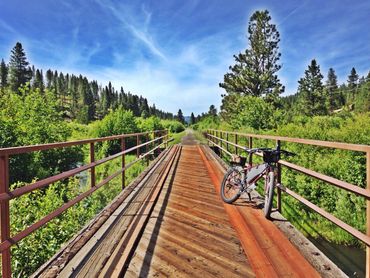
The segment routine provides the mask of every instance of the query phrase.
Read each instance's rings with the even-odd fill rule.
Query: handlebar
[[[254,148],[250,149],[248,148],[243,149],[250,154],[250,155],[257,152],[278,152],[287,156],[293,156],[297,155],[295,153],[284,150],[280,150],[269,148]]]

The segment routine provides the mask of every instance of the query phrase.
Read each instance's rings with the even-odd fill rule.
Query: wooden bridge
[[[159,132],[122,135],[81,141],[15,148],[0,149],[1,250],[2,254],[2,277],[11,277],[10,247],[119,175],[124,176],[125,171],[136,162],[154,153],[161,152],[142,174],[126,187],[122,178],[122,192],[96,217],[86,226],[51,259],[34,273],[34,277],[254,277],[343,277],[347,276],[276,211],[272,214],[274,221],[265,219],[261,210],[262,197],[255,194],[252,201],[242,198],[234,205],[223,204],[219,196],[219,186],[227,167],[209,146],[199,144],[191,133],[184,137],[181,144],[167,147],[170,140],[166,132]],[[9,219],[9,200],[90,169],[91,189],[67,202],[60,208],[16,235],[11,237]],[[90,163],[80,167],[12,191],[8,189],[8,164],[9,156],[27,152],[72,146],[90,144]],[[206,136],[210,144],[226,154],[239,148],[238,137],[243,134],[209,131]],[[94,143],[108,140],[121,140],[122,151],[95,162]],[[370,200],[370,189],[363,189],[301,167],[297,170],[322,179]],[[96,184],[95,167],[112,159],[122,157],[122,169]],[[370,237],[356,230],[303,199],[303,203],[311,207],[367,244],[368,257]],[[335,143],[335,147],[353,149],[367,153],[368,184],[370,177],[370,146]],[[137,159],[129,164],[125,164],[125,154],[136,151]],[[279,210],[281,202],[279,198],[282,190],[295,197],[302,198],[286,188],[279,188],[277,202]],[[126,140],[130,137],[136,137],[137,145],[126,150]],[[280,166],[300,167],[281,160]],[[306,140],[312,143],[328,144],[320,141]],[[367,277],[369,277],[369,260],[367,256]],[[286,138],[266,138],[280,141]],[[369,202],[367,217],[369,225]],[[146,149],[142,155],[138,153]]]

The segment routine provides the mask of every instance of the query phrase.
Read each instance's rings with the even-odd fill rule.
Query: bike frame
[[[274,171],[275,169],[274,165],[273,165],[269,163],[259,164],[255,166],[250,166],[252,165],[248,163],[243,169],[245,174],[245,176],[243,180],[244,182],[243,186],[247,186],[246,185],[255,183],[265,175],[271,171]],[[262,166],[262,165],[267,164],[265,168],[260,173],[255,176],[251,178],[249,182],[247,182],[248,177],[248,173],[251,173],[252,170]]]

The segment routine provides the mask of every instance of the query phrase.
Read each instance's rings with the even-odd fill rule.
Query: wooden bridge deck
[[[169,151],[142,177],[140,182],[133,184],[116,199],[115,205],[110,207],[48,263],[34,275],[44,277],[210,277],[319,277],[317,272],[271,222],[264,219],[261,211],[250,205],[240,206],[226,205],[221,201],[217,192],[219,183],[223,173],[221,169],[205,148],[193,144],[192,138],[188,139],[182,147],[176,146]]]

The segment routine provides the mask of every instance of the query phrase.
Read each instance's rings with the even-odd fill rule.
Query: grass
[[[202,132],[201,132],[197,130],[192,130],[195,137],[201,144],[206,144],[208,143],[206,139],[203,135]]]
[[[186,131],[183,131],[179,133],[175,133],[171,134],[170,138],[171,137],[175,139],[174,140],[170,142],[170,146],[181,143],[181,138],[186,135]]]

